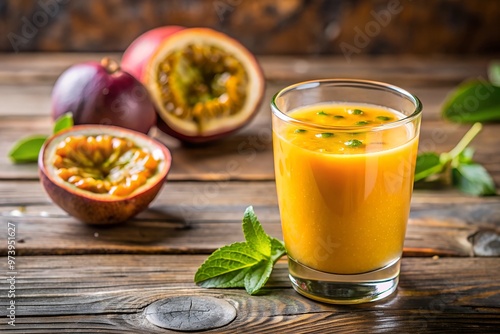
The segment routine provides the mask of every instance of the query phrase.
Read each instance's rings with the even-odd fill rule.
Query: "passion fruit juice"
[[[344,105],[331,104],[311,106],[293,111],[287,115],[302,122],[274,124],[274,149],[276,182],[284,239],[289,257],[302,264],[320,271],[339,274],[354,274],[368,272],[385,266],[395,261],[401,256],[410,206],[418,139],[408,127],[414,125],[396,126],[391,124],[404,116],[399,113],[385,108],[368,105]],[[370,130],[374,125],[387,124],[380,130]],[[328,126],[334,126],[336,130],[332,131]],[[311,128],[308,124],[317,125]]]

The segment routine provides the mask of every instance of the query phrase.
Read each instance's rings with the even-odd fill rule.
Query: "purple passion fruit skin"
[[[171,165],[171,155],[169,151],[164,145],[141,133],[130,130],[112,126],[94,125],[80,125],[56,134],[49,138],[42,148],[39,157],[39,172],[42,185],[52,201],[73,217],[90,224],[112,224],[126,221],[147,208],[151,202],[157,195],[164,183]],[[128,157],[125,149],[116,159],[116,146],[112,146],[113,152],[101,154],[107,148],[89,150],[83,145],[79,144],[72,148],[73,154],[65,158],[66,167],[74,168],[73,174],[79,176],[83,173],[89,173],[86,177],[95,180],[105,179],[109,174],[109,167],[115,168],[114,175],[125,175],[123,183],[117,182],[114,186],[127,183],[135,179],[133,175],[140,175],[140,165],[131,157],[137,152],[142,150],[147,152],[157,163],[156,168],[150,167],[151,173],[144,184],[139,185],[130,192],[98,192],[94,189],[82,189],[60,176],[61,172],[60,160],[56,152],[64,145],[66,138],[97,137],[105,135],[125,140],[134,144]],[[106,166],[110,159],[116,162],[114,166]],[[114,176],[106,180],[110,182],[119,180]],[[99,174],[99,170],[103,175],[92,177],[88,176]],[[127,161],[131,161],[132,166],[128,166]],[[102,156],[96,159],[95,154]],[[120,167],[124,172],[120,174]]]
[[[156,112],[148,92],[143,84],[130,74],[121,70],[118,64],[108,58],[104,58],[101,62],[92,61],[73,65],[62,73],[57,80],[52,91],[52,116],[54,120],[66,113],[71,111],[75,125],[88,124],[114,125],[144,133],[148,133],[151,128],[156,122]]]
[[[190,28],[182,29],[165,27],[165,30],[140,36],[127,50],[126,54],[138,54],[134,49],[152,42],[154,52],[145,53],[146,61],[140,57],[124,57],[126,68],[130,68],[138,75],[149,91],[158,114],[157,127],[164,132],[188,144],[206,143],[221,139],[247,125],[259,109],[264,94],[265,82],[262,70],[256,58],[241,43],[225,34],[208,28]],[[160,32],[166,32],[162,38],[158,38]]]

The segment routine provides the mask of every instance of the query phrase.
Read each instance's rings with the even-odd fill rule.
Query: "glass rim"
[[[373,131],[382,130],[402,126],[413,121],[421,115],[422,111],[422,103],[416,95],[410,93],[406,90],[394,85],[382,82],[369,80],[357,79],[320,79],[305,81],[290,85],[278,91],[271,99],[271,108],[274,115],[286,122],[317,129],[343,131],[358,131],[362,129]],[[412,113],[398,120],[376,125],[350,126],[322,125],[296,119],[284,112],[276,105],[276,100],[283,95],[294,90],[308,89],[331,83],[339,86],[358,85],[362,88],[368,88],[383,89],[397,93],[405,97],[414,104],[415,108]],[[353,100],[353,104],[357,103]]]

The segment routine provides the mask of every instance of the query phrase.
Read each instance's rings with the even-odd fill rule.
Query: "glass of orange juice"
[[[332,79],[299,83],[283,89],[274,96],[271,103],[272,112],[273,144],[276,183],[283,234],[289,260],[289,276],[295,290],[309,298],[330,303],[351,304],[373,301],[386,297],[396,290],[413,186],[413,178],[417,152],[422,106],[417,97],[396,86],[373,81]]]

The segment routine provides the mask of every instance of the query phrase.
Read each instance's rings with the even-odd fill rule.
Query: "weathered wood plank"
[[[18,245],[18,251],[22,254],[86,254],[119,253],[208,253],[226,244],[243,240],[241,228],[241,217],[246,206],[253,205],[267,232],[278,239],[282,237],[274,182],[168,182],[150,208],[128,223],[110,227],[99,227],[83,224],[68,216],[61,210],[52,204],[37,181],[3,182],[0,186],[0,218],[5,226],[7,221],[18,222],[18,236],[23,242]],[[407,256],[465,256],[482,255],[481,251],[486,245],[474,251],[475,240],[472,236],[481,231],[490,231],[499,238],[500,232],[500,197],[475,198],[462,195],[456,192],[443,191],[425,192],[416,191],[413,199],[411,217],[408,228],[405,252]],[[0,245],[0,253],[6,253],[6,245]],[[0,234],[5,236],[7,229],[1,228]]]
[[[38,333],[55,332],[166,333],[145,321],[144,308],[158,299],[177,295],[213,296],[226,299],[238,309],[238,317],[223,331],[232,332],[340,332],[427,332],[462,331],[483,333],[496,332],[500,325],[500,299],[498,245],[500,237],[500,199],[470,197],[451,190],[416,191],[413,199],[400,286],[397,295],[378,303],[349,307],[336,307],[309,301],[292,292],[288,281],[285,261],[281,260],[267,287],[265,296],[250,297],[240,290],[206,290],[195,287],[192,281],[195,270],[211,251],[225,244],[243,239],[240,220],[245,207],[252,204],[267,231],[274,237],[282,238],[273,177],[270,132],[270,114],[266,102],[252,124],[237,134],[219,143],[201,148],[185,148],[175,140],[156,132],[151,133],[173,150],[174,162],[167,184],[149,209],[127,224],[110,227],[97,227],[81,224],[53,205],[40,187],[36,165],[12,165],[5,156],[13,142],[30,133],[50,133],[49,103],[51,86],[63,69],[73,63],[103,56],[96,54],[80,54],[20,55],[0,55],[0,94],[4,102],[0,107],[0,238],[6,240],[6,221],[15,222],[17,227],[18,303],[16,328],[7,327],[9,332]],[[485,75],[487,60],[477,58],[466,60],[401,58],[385,57],[375,59],[358,57],[350,65],[342,58],[306,58],[263,57],[262,62],[268,81],[266,100],[277,90],[291,82],[319,77],[358,77],[393,82],[421,96],[426,109],[422,128],[421,149],[441,151],[449,150],[467,130],[467,126],[457,126],[439,121],[439,107],[447,91],[465,78]],[[500,129],[498,125],[488,125],[475,141],[477,160],[485,165],[500,185],[500,154],[497,134]],[[0,290],[5,291],[6,285],[6,261],[0,261]],[[6,308],[0,308],[0,326],[4,332]],[[7,297],[1,294],[0,305],[6,305]],[[0,254],[6,255],[6,244],[0,246]],[[237,180],[261,180],[257,182],[242,182]]]
[[[269,102],[273,93],[292,82],[321,77],[359,77],[389,81],[409,89],[420,97],[424,104],[424,122],[422,128],[421,149],[441,151],[451,148],[465,132],[467,126],[459,126],[439,121],[439,108],[445,96],[457,82],[470,77],[485,76],[487,60],[477,58],[465,59],[448,59],[393,58],[389,57],[373,58],[362,58],[355,64],[346,64],[342,58],[334,57],[305,58],[283,57],[262,57],[262,64],[269,80],[263,105],[254,121],[241,131],[227,139],[207,147],[197,148],[186,148],[176,140],[156,131],[152,133],[173,150],[174,162],[170,176],[174,180],[189,179],[193,180],[252,179],[268,180],[273,178],[271,151],[271,138]],[[35,179],[37,175],[36,165],[12,165],[6,156],[8,151],[15,141],[27,135],[37,133],[50,133],[50,94],[51,86],[57,77],[66,67],[75,62],[100,58],[100,54],[21,54],[17,55],[0,55],[0,96],[4,97],[0,108],[0,179]],[[477,158],[493,175],[496,181],[500,184],[500,163],[496,135],[499,125],[489,125],[476,140]],[[420,84],[423,79],[428,80],[427,84]]]
[[[396,84],[403,84],[415,87],[454,85],[467,78],[486,77],[487,67],[492,58],[487,57],[426,57],[404,56],[360,56],[353,57],[350,63],[342,56],[313,56],[305,57],[283,56],[259,56],[258,60],[262,66],[267,79],[274,81],[281,81],[285,82],[323,78],[359,78],[386,81]],[[98,61],[105,55],[120,60],[121,53],[23,53],[13,54],[5,53],[0,55],[0,84],[12,85],[17,84],[37,84],[52,85],[60,74],[71,65],[80,62],[92,60]]]
[[[169,180],[274,180],[271,133],[270,113],[262,111],[248,127],[224,140],[208,146],[198,147],[187,147],[182,145],[177,141],[158,131],[153,131],[152,135],[172,150],[173,162],[169,176]],[[0,179],[38,179],[38,172],[36,164],[25,164],[13,165],[6,155],[14,143],[19,139],[29,134],[50,133],[50,121],[43,117],[0,117]],[[427,121],[422,124],[420,144],[421,151],[434,151],[441,152],[449,150],[459,141],[470,126],[452,124],[439,121]],[[500,124],[487,124],[471,145],[476,148],[475,160],[483,164],[492,175],[497,184],[500,185],[500,151],[497,134],[500,130]]]
[[[323,78],[359,78],[384,81],[403,86],[421,98],[426,110],[424,119],[438,119],[440,105],[445,97],[458,82],[473,77],[486,77],[487,61],[475,58],[467,60],[439,60],[412,58],[394,59],[389,57],[373,58],[362,58],[354,64],[347,64],[343,58],[333,57],[300,58],[288,57],[268,57],[261,57],[261,62],[268,80],[267,91],[260,113],[269,113],[268,103],[275,92],[289,84],[304,80]],[[9,55],[0,55],[0,96],[3,96],[3,102],[0,108],[0,116],[22,115],[29,116],[50,116],[50,95],[53,83],[66,67],[81,61],[98,60],[103,54],[29,54]],[[116,59],[120,54],[114,54]]]
[[[2,103],[0,106],[0,117],[9,116],[35,116],[39,117],[44,116],[50,117],[51,113],[51,100],[52,84],[38,84],[31,82],[17,84],[9,83],[0,84],[0,96],[2,96]],[[268,82],[267,86],[266,97],[262,100],[266,102],[262,104],[262,108],[269,112],[269,103],[273,94],[287,85],[284,83],[278,83]],[[444,95],[449,87],[446,86],[440,90]],[[440,101],[432,99],[433,104]]]
[[[12,85],[6,84],[0,85],[0,95],[2,98],[2,103],[0,106],[0,116],[4,117],[7,116],[50,116],[51,112],[51,96],[52,86],[46,85],[40,85],[28,83]],[[25,126],[28,124],[21,124]]]
[[[51,97],[52,85],[42,84],[25,83],[23,84],[8,84],[0,85],[0,96],[2,96],[2,103],[0,106],[0,117],[9,116],[50,116],[51,112]],[[425,108],[424,118],[427,120],[435,120],[440,118],[440,107],[447,94],[455,87],[451,85],[445,85],[434,87],[425,86],[421,87],[415,87],[410,83],[406,83],[404,87],[420,98]],[[312,76],[310,77],[282,82],[267,81],[266,96],[261,107],[261,112],[269,113],[269,105],[272,95],[288,85],[303,80],[309,80],[317,78]],[[371,79],[370,75],[358,78]],[[332,74],[330,77],[339,77]]]
[[[237,317],[233,322],[215,332],[240,333],[244,332],[261,333],[292,332],[297,333],[339,333],[364,332],[377,333],[396,332],[400,333],[465,331],[469,333],[494,333],[500,325],[500,267],[496,258],[485,259],[447,258],[434,259],[426,258],[403,258],[400,285],[395,295],[375,303],[352,306],[337,306],[314,302],[299,295],[292,290],[288,281],[285,258],[279,261],[262,295],[249,297],[242,289],[215,290],[196,287],[193,282],[194,272],[206,257],[202,255],[164,256],[104,255],[99,256],[54,256],[18,257],[18,279],[16,283],[16,327],[7,332],[39,333],[44,332],[55,332],[74,333],[80,330],[87,332],[126,333],[166,333],[145,320],[144,309],[150,304],[163,298],[175,296],[211,296],[225,299],[237,309]],[[6,323],[6,311],[4,307],[0,311],[2,325]],[[0,282],[1,290],[7,289],[7,281],[3,276]],[[0,303],[6,306],[7,298],[3,293],[0,297]],[[6,264],[2,260],[0,270],[4,273]]]

